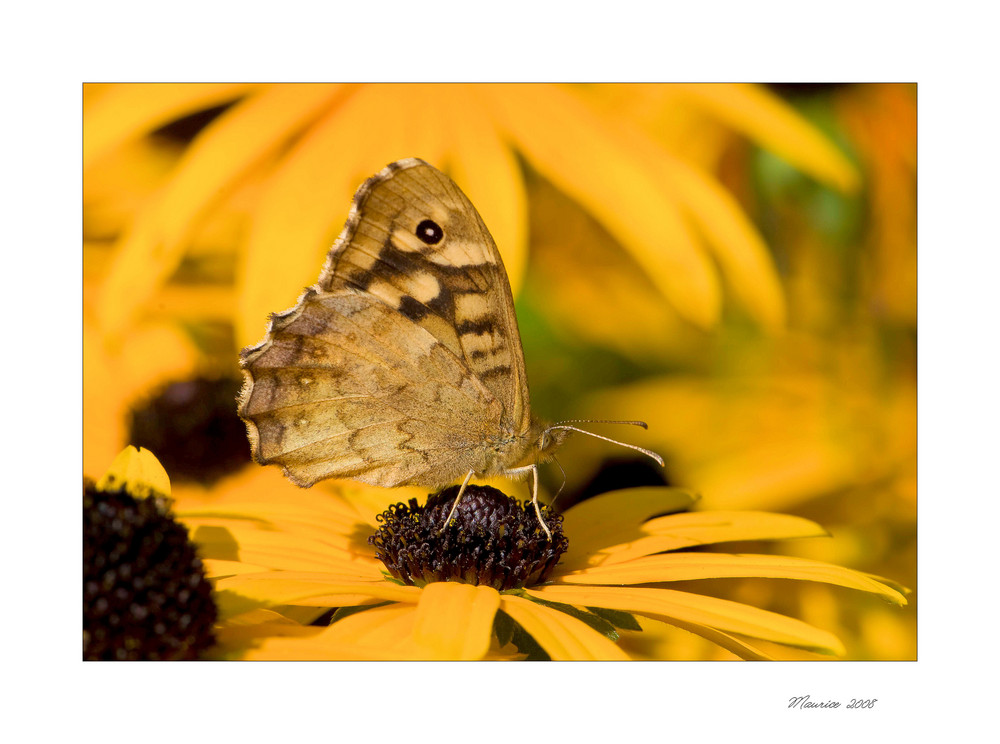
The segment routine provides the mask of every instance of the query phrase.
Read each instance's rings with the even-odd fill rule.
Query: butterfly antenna
[[[634,425],[648,430],[648,426],[646,422],[635,420],[602,420],[582,419],[580,420],[566,420],[558,422],[555,426],[558,426],[563,424],[586,423],[611,424]]]
[[[565,422],[548,427],[548,430],[563,429],[574,431],[638,451],[648,456],[657,462],[662,467],[666,466],[661,456],[650,450],[634,445],[623,442],[572,426],[568,426]],[[643,422],[616,422],[619,423],[630,423],[644,426]]]

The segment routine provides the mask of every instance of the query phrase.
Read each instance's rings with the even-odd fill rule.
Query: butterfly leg
[[[441,534],[450,522],[456,510],[462,496],[466,488],[474,473],[474,471],[470,470],[463,482],[456,497],[445,521],[438,534]]]
[[[551,541],[552,537],[551,533],[542,516],[538,502],[538,492],[539,488],[538,477],[538,469],[537,465],[531,466],[533,477],[532,502],[539,522],[546,534],[549,541]]]
[[[506,471],[505,475],[510,476],[519,475],[531,471],[533,476],[532,501],[538,519],[540,524],[547,536],[548,540],[552,539],[551,533],[542,516],[538,502],[539,480],[537,465],[530,465]]]

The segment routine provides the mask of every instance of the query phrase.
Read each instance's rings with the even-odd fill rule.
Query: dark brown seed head
[[[175,521],[165,499],[154,497],[137,499],[123,490],[99,491],[93,483],[85,482],[83,520],[83,655],[85,660],[162,660],[193,659],[214,643],[213,628],[217,612],[202,564],[184,526]]]
[[[530,501],[520,503],[494,488],[483,486],[468,486],[450,523],[445,522],[458,491],[458,485],[429,496],[426,506],[419,506],[416,499],[394,505],[377,517],[383,526],[369,540],[392,576],[408,584],[419,586],[436,581],[455,581],[477,585],[486,585],[502,590],[534,585],[544,581],[569,545],[562,529],[562,517],[543,507],[543,516],[552,533],[551,541],[543,531]]]

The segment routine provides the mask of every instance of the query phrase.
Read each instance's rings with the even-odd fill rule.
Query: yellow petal
[[[341,642],[370,646],[379,646],[389,648],[397,647],[411,639],[416,622],[416,603],[405,603],[374,608],[350,615],[331,625],[329,637]]]
[[[519,150],[548,180],[588,209],[635,258],[674,307],[686,320],[704,328],[715,325],[720,314],[721,296],[715,269],[682,217],[669,187],[641,158],[637,157],[615,125],[562,88],[548,85],[502,85],[477,88]]]
[[[97,489],[105,491],[124,489],[135,498],[160,497],[170,497],[170,485],[169,478],[164,468],[152,453],[144,448],[137,449],[133,446],[128,446],[117,456],[108,470],[97,483]]]
[[[650,534],[672,538],[676,541],[670,549],[725,542],[751,540],[767,540],[823,536],[830,535],[823,527],[811,520],[792,515],[747,511],[719,511],[689,512],[654,518],[643,525]]]
[[[271,607],[284,604],[301,604],[305,600],[313,600],[318,597],[333,596],[343,597],[344,604],[357,603],[357,598],[416,603],[420,590],[415,587],[405,587],[387,582],[351,580],[347,581],[339,580],[333,575],[328,581],[321,578],[295,580],[282,576],[282,572],[270,571],[262,574],[245,574],[218,579],[215,586],[221,614],[235,614],[259,607]]]
[[[83,186],[84,236],[91,239],[102,253],[100,265],[94,266],[95,251],[85,249],[84,258],[85,271],[95,280],[104,278],[112,245],[104,242],[114,240],[125,231],[133,218],[158,192],[178,161],[184,149],[181,144],[153,138],[144,138],[131,141],[117,148],[101,160],[100,165],[85,172]]]
[[[489,649],[495,614],[500,605],[500,595],[494,588],[453,582],[434,582],[425,586],[417,606],[416,621],[414,637],[418,643],[432,650],[434,658],[445,660],[473,660],[483,658]]]
[[[250,652],[246,658],[325,659],[420,660],[431,660],[436,659],[432,651],[416,642],[413,635],[416,624],[416,608],[414,604],[404,604],[377,607],[353,614],[336,622],[315,636],[297,642],[267,639],[260,646],[260,650]]]
[[[456,657],[440,655],[441,649],[426,645],[417,640],[418,610],[413,604],[380,607],[353,614],[333,624],[324,636],[339,643],[348,643],[368,654],[374,654],[369,658],[384,658],[406,660],[437,660]]]
[[[563,529],[570,542],[570,546],[564,557],[566,563],[575,563],[607,546],[630,542],[642,538],[645,534],[641,528],[642,523],[654,515],[675,512],[689,507],[695,501],[691,491],[659,487],[641,487],[607,492],[574,505],[564,513]]]
[[[349,543],[357,550],[356,534],[363,522],[351,507],[332,494],[317,490],[310,493],[289,485],[276,469],[260,472],[271,483],[277,475],[279,485],[288,485],[293,491],[274,490],[269,495],[265,490],[261,501],[223,501],[211,498],[200,503],[187,496],[184,505],[179,505],[176,512],[180,517],[205,523],[210,520],[235,521],[233,526],[251,528],[264,524],[271,525],[294,526],[299,534],[329,542],[340,548]]]
[[[504,594],[501,598],[501,608],[542,646],[553,660],[624,660],[629,658],[614,642],[581,621],[567,614],[514,595]]]
[[[731,291],[752,317],[765,327],[775,331],[785,322],[785,306],[782,288],[768,248],[759,234],[731,194],[710,176],[668,152],[662,145],[643,131],[622,121],[623,138],[634,157],[644,162],[670,192],[672,198],[685,212],[684,216],[692,220],[707,240]],[[593,89],[588,89],[586,94],[591,100]]]
[[[304,649],[314,649],[307,639],[318,637],[322,632],[323,628],[305,625],[276,612],[264,609],[256,609],[231,618],[216,628],[216,636],[217,644],[207,658],[237,659],[244,658],[287,659],[312,658],[297,655]],[[272,640],[286,641],[290,650],[284,653],[280,650],[272,656],[262,651],[260,647]]]
[[[258,661],[360,661],[377,660],[388,661],[399,660],[398,656],[388,651],[374,647],[361,647],[351,644],[332,642],[325,638],[325,634],[321,633],[307,639],[293,639],[277,637],[266,638],[257,646],[248,650],[241,658],[247,660]],[[220,634],[220,640],[225,637]]]
[[[178,515],[192,530],[193,539],[201,548],[203,557],[226,560],[238,560],[245,563],[265,566],[273,570],[287,572],[321,572],[368,581],[383,579],[374,556],[360,555],[348,548],[330,545],[324,541],[313,539],[289,538],[295,531],[272,527],[266,530],[241,528],[238,523],[212,524]]]
[[[703,173],[689,166],[679,159],[671,159],[670,167],[663,169],[664,176],[673,182],[677,199],[690,213],[706,237],[729,287],[746,310],[764,327],[774,330],[785,324],[785,299],[778,275],[769,251],[761,236],[732,196],[716,182]]]
[[[239,561],[206,558],[202,555],[202,561],[206,575],[210,579],[215,579],[242,574],[260,573],[267,570],[267,566],[259,566]]]
[[[263,335],[269,314],[292,307],[302,287],[316,283],[326,255],[346,221],[354,192],[366,179],[397,159],[418,155],[412,150],[419,144],[408,134],[409,116],[400,116],[400,105],[394,96],[406,90],[389,86],[369,85],[347,87],[344,98],[304,135],[276,169],[261,199],[249,234],[239,278],[239,305],[237,319],[237,342],[242,346],[256,343]]]
[[[682,646],[679,650],[676,643],[678,628],[703,638],[733,654],[740,659],[751,660],[773,660],[772,656],[741,638],[707,627],[673,620],[669,624],[643,616],[641,621],[642,633],[623,637],[622,646],[628,651],[633,642],[639,646],[638,650],[629,652],[633,657],[657,659],[672,659],[703,658],[702,654],[690,651],[685,652]]]
[[[652,555],[615,565],[604,565],[560,577],[561,582],[572,584],[602,584],[619,585],[676,581],[729,577],[759,577],[804,580],[822,582],[874,593],[898,605],[906,605],[906,599],[902,594],[862,573],[824,562],[792,557],[767,555],[744,555],[701,553],[675,553],[663,555]]]
[[[450,175],[470,199],[482,216],[501,253],[513,294],[517,296],[527,265],[528,235],[528,202],[520,167],[512,151],[501,139],[485,108],[475,105],[476,98],[467,85],[455,86],[447,100],[454,118],[452,150],[448,157],[447,165]]]
[[[231,189],[236,181],[266,159],[320,111],[337,92],[336,88],[308,85],[282,85],[270,87],[228,110],[201,133],[181,159],[173,176],[160,194],[148,204],[119,245],[98,303],[98,317],[104,330],[113,334],[121,331],[131,322],[136,312],[169,276],[181,260],[185,244],[208,209]]]
[[[365,611],[325,629],[310,629],[318,632],[286,631],[282,634],[294,637],[283,638],[278,635],[284,628],[275,624],[262,628],[271,632],[271,636],[258,640],[256,647],[248,650],[242,657],[249,660],[394,660],[405,658],[400,652],[386,645],[375,642],[360,643],[354,639],[344,640],[338,632],[340,624],[362,616],[367,620],[373,618],[371,614],[401,616],[412,625],[413,606],[393,606]],[[397,630],[389,637],[395,641],[401,633]],[[219,641],[228,640],[221,632]]]
[[[857,190],[861,179],[855,167],[825,136],[782,101],[762,87],[743,84],[693,84],[685,87],[691,97],[737,129],[744,132],[761,146],[779,155],[791,164],[816,178],[845,192]]]
[[[595,545],[599,540],[590,541],[591,552],[576,551],[560,565],[560,572],[580,568],[620,564],[647,555],[701,545],[744,540],[769,540],[808,537],[828,536],[828,532],[815,522],[791,515],[744,511],[707,511],[672,514],[647,521],[640,528],[641,537],[633,535],[626,541],[612,545]]]
[[[454,133],[450,116],[446,113],[449,109],[448,100],[453,97],[453,84],[428,84],[379,84],[370,86],[382,100],[383,115],[396,116],[402,125],[399,130],[402,151],[405,155],[393,156],[392,161],[402,157],[418,157],[438,167],[444,161]],[[409,112],[406,116],[398,117],[399,110]],[[387,159],[383,166],[391,161]]]
[[[774,658],[747,642],[723,632],[703,626],[684,623],[673,619],[674,625],[704,638],[729,651],[738,657],[745,660],[768,661]]]
[[[586,587],[548,586],[528,591],[531,595],[548,600],[570,604],[621,610],[651,617],[672,624],[676,621],[713,628],[724,632],[740,634],[828,654],[842,655],[845,651],[840,641],[833,635],[795,619],[732,601],[667,589],[616,587]]]
[[[102,155],[125,141],[144,135],[185,115],[235,100],[252,92],[255,86],[247,84],[124,84],[107,87],[84,111],[83,165],[85,169]]]

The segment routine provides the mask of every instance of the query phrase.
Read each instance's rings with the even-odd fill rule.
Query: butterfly
[[[254,459],[261,464],[277,463],[292,482],[304,488],[326,478],[347,478],[382,487],[417,485],[438,488],[463,480],[446,525],[473,476],[532,476],[532,501],[542,528],[551,537],[538,505],[538,472],[571,430],[614,441],[572,426],[578,420],[546,425],[532,414],[522,348],[510,285],[497,246],[473,204],[448,176],[420,159],[394,161],[362,185],[355,194],[347,222],[328,256],[317,283],[306,289],[292,309],[272,314],[263,341],[240,352],[245,381],[239,400],[239,415],[245,421]],[[656,453],[617,441],[650,456],[664,465]]]

